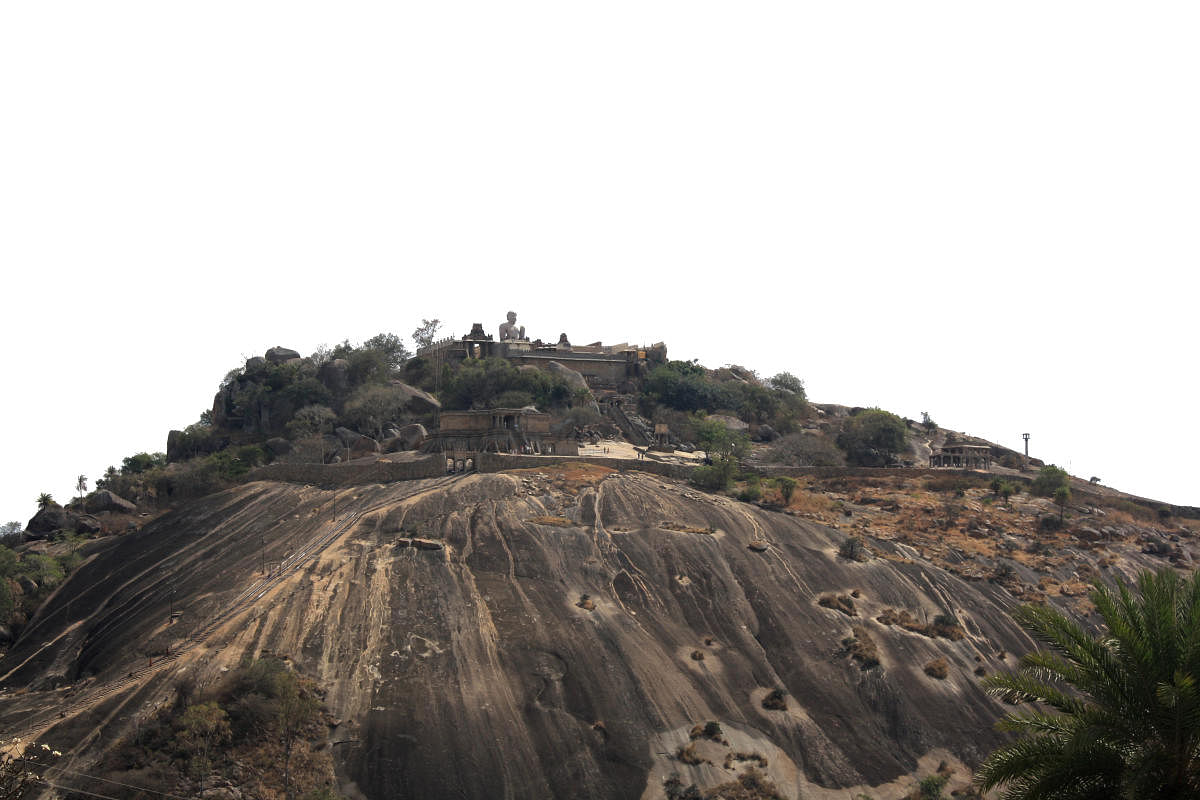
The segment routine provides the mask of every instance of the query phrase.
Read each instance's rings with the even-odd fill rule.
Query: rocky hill
[[[992,726],[1005,707],[979,690],[979,676],[1010,666],[1032,644],[1005,613],[1019,597],[1050,600],[1078,612],[1085,580],[1194,557],[1195,523],[1117,507],[1099,495],[1079,502],[1065,528],[1038,533],[1036,519],[1054,510],[1047,501],[1025,497],[1002,504],[979,478],[906,470],[861,470],[803,477],[787,504],[771,495],[758,504],[700,492],[681,480],[560,459],[538,468],[380,484],[355,482],[352,464],[322,467],[340,476],[341,488],[257,480],[181,506],[129,535],[97,541],[84,564],[47,601],[0,663],[0,727],[63,752],[54,781],[85,790],[89,774],[143,787],[152,779],[113,758],[154,717],[178,702],[179,684],[209,686],[248,660],[271,653],[322,688],[329,733],[313,746],[332,758],[327,788],[351,798],[670,797],[692,785],[705,792],[745,776],[785,798],[900,797],[938,768],[961,790],[978,760],[999,740]],[[230,764],[212,769],[227,797],[283,796],[252,793]],[[175,784],[159,775],[158,791],[196,789],[181,772]]]
[[[201,796],[215,800],[306,798],[902,798],[928,778],[946,779],[951,796],[971,796],[971,768],[1002,739],[992,726],[1006,707],[980,690],[981,677],[1012,666],[1033,644],[1008,616],[1017,602],[1048,602],[1088,621],[1087,584],[1168,564],[1191,570],[1196,560],[1200,510],[1162,505],[1070,476],[994,444],[873,409],[808,404],[801,381],[785,372],[763,382],[750,370],[666,361],[665,349],[617,394],[578,375],[477,358],[451,369],[407,354],[395,335],[381,334],[358,348],[345,344],[308,358],[279,347],[229,373],[200,422],[170,434],[167,454],[135,454],[97,483],[100,490],[62,507],[47,495],[17,549],[0,551],[0,725],[8,752],[61,753],[40,771],[41,789],[79,797]],[[415,451],[445,400],[459,409],[538,405],[551,411],[555,436],[575,438],[581,457],[486,454],[451,462]],[[925,469],[932,451],[952,445],[985,447],[993,463],[989,473]]]

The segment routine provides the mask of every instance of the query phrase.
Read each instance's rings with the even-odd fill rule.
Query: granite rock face
[[[359,798],[661,798],[669,774],[704,788],[732,779],[721,758],[756,752],[785,797],[813,797],[834,789],[866,791],[927,768],[929,758],[975,763],[1000,740],[992,725],[1004,709],[980,690],[974,670],[1010,667],[1030,643],[1004,612],[1013,600],[996,584],[964,581],[927,564],[890,554],[860,564],[836,557],[844,533],[807,520],[702,493],[663,477],[584,466],[367,485],[337,492],[284,483],[255,482],[204,499],[117,540],[76,572],[0,662],[5,687],[28,689],[0,697],[0,727],[17,730],[43,719],[58,750],[95,736],[74,764],[92,763],[135,725],[137,709],[166,694],[184,671],[202,683],[263,650],[285,655],[322,685],[337,727],[330,732],[344,795]],[[930,638],[875,620],[886,607],[927,616],[951,612],[963,626],[963,639]],[[676,760],[694,725],[719,722],[726,742],[703,742],[699,764]],[[851,654],[857,626],[875,642],[879,664],[865,669]],[[272,583],[258,584],[260,559],[286,564],[296,565]],[[822,594],[853,594],[854,615],[817,603]],[[171,650],[178,658],[156,670],[140,670],[150,654]],[[949,676],[935,681],[921,671],[934,658],[946,658]],[[63,720],[55,685],[79,684]],[[164,626],[169,602],[181,614]],[[97,694],[115,680],[121,689]]]

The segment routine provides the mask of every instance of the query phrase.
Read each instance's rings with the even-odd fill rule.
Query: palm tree
[[[37,501],[39,509],[43,509],[54,503],[52,495],[48,493],[41,493],[39,496]]]
[[[1105,628],[1097,637],[1049,606],[1023,605],[1013,613],[1020,625],[1051,648],[1025,655],[1017,673],[998,674],[983,680],[989,691],[1013,701],[1036,701],[1044,707],[1007,715],[998,726],[1025,735],[991,753],[975,776],[983,790],[1004,786],[1004,800],[1097,800],[1110,798],[1172,800],[1200,797],[1200,577],[1195,573],[1184,579],[1168,567],[1156,573],[1145,571],[1138,576],[1136,593],[1120,581],[1114,589],[1097,582],[1090,595]]]

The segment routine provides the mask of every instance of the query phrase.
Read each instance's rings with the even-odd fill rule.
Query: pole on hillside
[[[1029,465],[1029,445],[1030,433],[1023,433],[1022,435],[1024,442],[1024,469],[1027,470]]]

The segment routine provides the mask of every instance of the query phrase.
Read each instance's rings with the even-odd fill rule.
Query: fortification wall
[[[514,455],[490,453],[479,453],[476,463],[477,471],[486,473],[499,472],[512,469],[542,468],[558,464],[584,462],[611,468],[620,471],[640,471],[677,479],[687,479],[694,467],[690,465],[667,463],[648,460],[626,459],[588,456],[584,457]]]
[[[273,463],[254,470],[248,477],[252,480],[269,480],[310,484],[329,489],[375,483],[382,483],[444,476],[446,472],[446,460],[439,453],[419,460],[401,463],[381,461],[359,464],[354,463],[338,464],[297,464]]]

